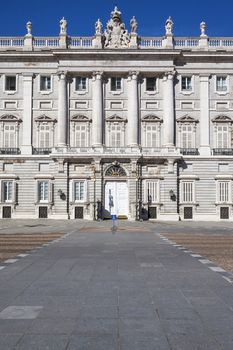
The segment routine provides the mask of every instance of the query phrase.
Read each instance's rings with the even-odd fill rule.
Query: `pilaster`
[[[164,125],[163,146],[165,147],[174,147],[174,125],[175,121],[174,108],[174,79],[175,71],[165,73],[163,80],[163,99],[164,121]]]
[[[102,76],[102,72],[95,72],[94,71],[92,80],[93,86],[92,85],[93,105],[93,113],[92,124],[93,128],[92,137],[92,146],[95,147],[102,147],[102,136],[103,114],[103,95]]]
[[[127,145],[131,147],[138,147],[138,73],[136,72],[130,72],[128,78],[128,123],[127,127],[128,131],[128,141]]]
[[[32,154],[32,95],[33,77],[34,73],[23,74],[23,137],[21,149],[21,153],[24,154]]]
[[[66,137],[67,133],[67,88],[66,73],[61,71],[58,75],[59,79],[58,88],[58,141],[57,146],[60,147],[66,147],[67,143]]]
[[[210,138],[209,107],[209,76],[208,74],[206,75],[200,75],[200,128],[200,155],[207,156],[211,155],[210,144]]]

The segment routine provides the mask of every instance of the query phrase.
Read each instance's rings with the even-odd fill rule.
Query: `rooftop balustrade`
[[[74,49],[104,49],[104,45],[101,44],[101,47],[95,45],[95,37],[66,37],[65,43],[60,41],[60,37],[31,37],[30,45],[27,36],[23,37],[0,37],[0,51],[12,49],[17,50],[32,50],[45,49],[52,50],[61,48]],[[229,50],[233,50],[233,37],[217,38],[207,38],[204,46],[201,38],[197,37],[174,37],[172,40],[172,46],[166,46],[166,39],[159,37],[138,37],[136,47],[141,50],[155,49],[158,50],[169,48],[180,50],[186,49],[193,50],[199,50],[204,47],[208,50],[218,49]]]

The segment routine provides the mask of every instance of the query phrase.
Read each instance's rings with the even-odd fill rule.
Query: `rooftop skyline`
[[[171,0],[157,0],[155,3],[150,0],[138,1],[129,0],[126,2],[122,0],[101,0],[101,3],[93,0],[87,0],[83,2],[79,2],[72,0],[49,0],[40,0],[40,2],[33,2],[30,0],[12,1],[14,2],[4,2],[1,8],[1,19],[0,36],[22,36],[26,34],[26,22],[30,20],[33,26],[32,34],[36,36],[55,36],[59,35],[59,21],[64,16],[68,23],[68,34],[74,36],[93,36],[95,31],[94,24],[99,17],[104,29],[114,7],[117,6],[122,13],[122,18],[129,30],[129,21],[134,15],[137,19],[138,23],[138,34],[141,36],[163,36],[165,31],[164,27],[166,19],[171,16],[174,23],[174,27],[173,31],[175,36],[200,36],[200,22],[205,21],[207,25],[206,33],[210,36],[233,36],[232,14],[233,10],[233,4],[228,0],[221,0],[221,8],[218,0],[190,0],[187,4],[187,0],[180,0],[175,2]]]

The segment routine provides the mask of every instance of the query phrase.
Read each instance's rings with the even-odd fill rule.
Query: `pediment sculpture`
[[[104,32],[104,37],[105,39],[104,46],[108,48],[121,48],[128,47],[130,42],[130,35],[123,22],[121,18],[121,13],[116,6],[113,11],[111,13],[111,17],[107,24],[107,26]]]

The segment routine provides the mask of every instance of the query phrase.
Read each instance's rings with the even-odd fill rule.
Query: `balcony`
[[[17,155],[21,153],[19,148],[0,148],[0,154],[11,155]]]
[[[198,148],[181,148],[180,151],[181,154],[186,155],[199,155],[199,153]]]
[[[233,155],[233,148],[216,148],[212,150],[214,156],[215,155],[227,155],[225,156]]]
[[[52,152],[52,148],[33,148],[33,154],[36,155],[47,155],[51,153]]]

